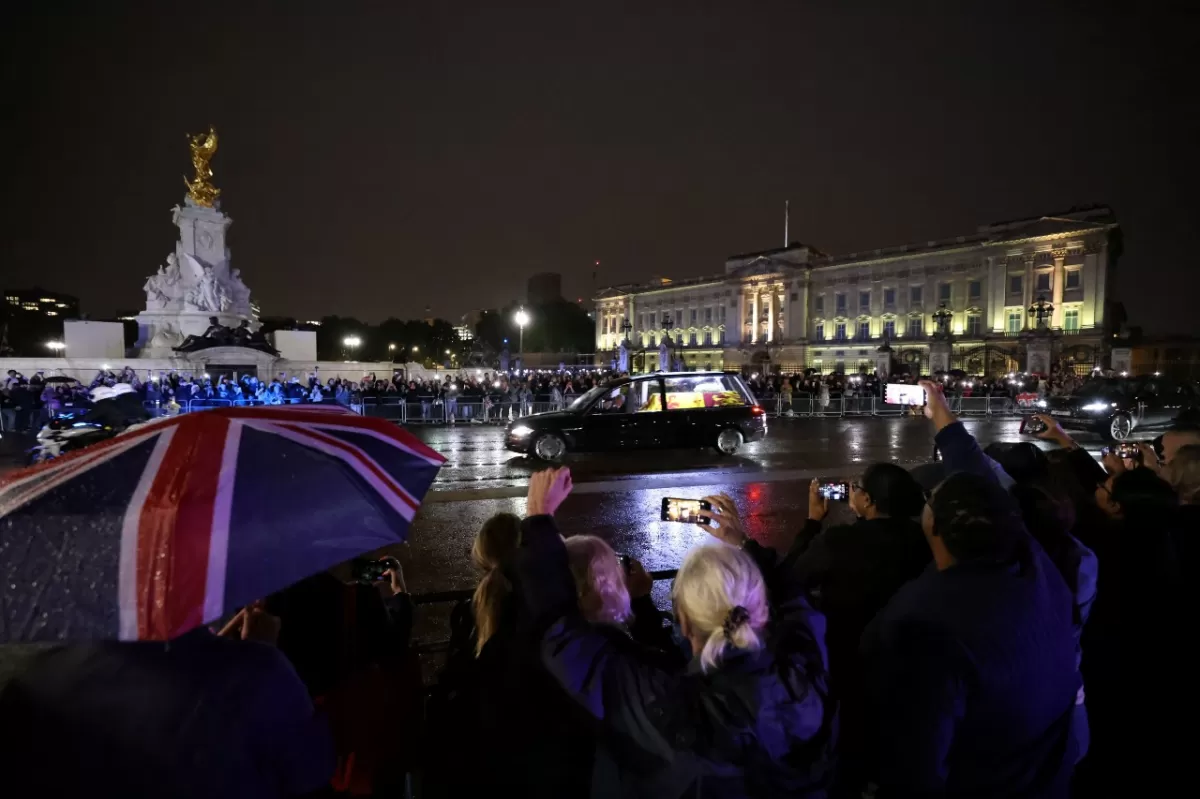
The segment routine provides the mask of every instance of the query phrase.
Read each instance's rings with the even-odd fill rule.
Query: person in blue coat
[[[935,439],[949,474],[932,492],[922,515],[922,525],[934,562],[921,576],[901,588],[865,631],[861,643],[866,679],[871,776],[881,799],[891,796],[986,797],[1066,797],[1078,751],[1073,726],[1080,681],[1076,656],[1073,598],[1057,568],[1024,527],[1017,504],[1001,481],[1004,476],[952,413],[936,386],[926,381],[926,410],[937,431]]]

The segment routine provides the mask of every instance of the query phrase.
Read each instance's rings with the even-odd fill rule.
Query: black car
[[[739,376],[716,372],[689,372],[685,373],[658,373],[614,380],[587,391],[565,410],[526,416],[511,423],[506,430],[506,445],[509,450],[533,455],[546,461],[558,461],[569,451],[635,450],[656,448],[711,447],[726,455],[735,453],[743,443],[763,440],[767,431],[765,413]]]
[[[1086,382],[1072,395],[1051,398],[1047,401],[1048,411],[1064,428],[1094,432],[1109,440],[1125,440],[1135,430],[1148,430],[1170,426],[1183,412],[1200,408],[1200,398],[1194,386],[1175,382],[1159,377],[1139,378],[1095,378]]]

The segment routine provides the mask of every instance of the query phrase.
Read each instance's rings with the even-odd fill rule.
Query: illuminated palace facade
[[[949,368],[986,375],[1027,368],[1030,340],[1049,341],[1054,365],[1084,373],[1101,364],[1112,332],[1107,327],[1106,302],[1120,248],[1119,229],[1111,209],[1098,207],[986,225],[970,235],[832,257],[803,244],[727,258],[724,275],[612,287],[601,291],[595,301],[597,363],[610,364],[623,338],[630,341],[631,365],[637,371],[657,369],[660,344],[667,341],[674,362],[681,359],[688,369],[801,371],[811,367],[823,373],[875,371],[880,345],[891,344],[893,371],[928,373],[931,346],[949,347]]]

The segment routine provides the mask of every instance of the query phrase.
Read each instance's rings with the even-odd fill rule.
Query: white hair
[[[673,597],[676,608],[686,618],[692,634],[706,641],[699,655],[702,670],[707,672],[717,667],[729,648],[755,652],[763,647],[763,631],[769,619],[769,607],[764,579],[754,560],[742,550],[720,545],[712,545],[693,549],[686,557],[674,582]]]
[[[592,623],[620,626],[631,617],[631,602],[625,580],[624,568],[612,548],[603,540],[594,536],[581,535],[565,539],[569,565],[577,588],[579,607],[585,618]]]

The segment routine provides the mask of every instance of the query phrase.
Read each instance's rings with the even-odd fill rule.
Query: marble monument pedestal
[[[950,340],[943,338],[936,338],[931,342],[929,350],[929,375],[933,375],[939,372],[948,372],[950,368],[952,346]]]
[[[174,252],[167,256],[166,264],[145,281],[146,307],[137,317],[139,336],[136,348],[138,354],[146,358],[170,357],[189,335],[202,336],[213,323],[235,330],[244,321],[249,322],[252,330],[258,327],[248,288],[241,279],[239,270],[231,268],[229,250],[225,242],[227,229],[232,222],[219,208],[198,206],[189,195],[183,205],[173,208],[172,219],[180,234]]]
[[[139,334],[136,348],[140,356],[149,358],[172,357],[178,355],[173,348],[179,346],[190,335],[201,336],[211,325],[211,318],[215,317],[218,324],[230,329],[236,329],[245,317],[238,314],[214,312],[144,311],[137,316]]]

